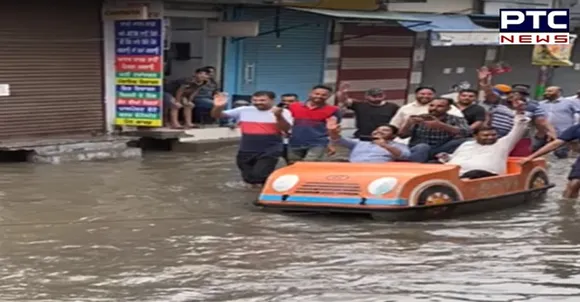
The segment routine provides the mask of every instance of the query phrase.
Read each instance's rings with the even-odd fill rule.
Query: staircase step
[[[127,141],[123,140],[118,141],[106,142],[90,142],[80,143],[64,144],[52,146],[41,147],[35,148],[35,153],[39,155],[51,155],[67,153],[76,152],[92,152],[99,151],[116,150],[127,149]]]
[[[58,164],[62,163],[71,162],[94,161],[104,160],[127,159],[140,159],[142,156],[142,150],[139,148],[125,147],[123,148],[117,148],[98,150],[84,150],[70,151],[61,153],[43,154],[35,154],[31,156],[30,161],[38,163]]]

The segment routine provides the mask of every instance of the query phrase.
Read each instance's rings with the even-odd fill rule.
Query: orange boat
[[[459,166],[452,165],[397,162],[378,164],[364,164],[329,162],[300,162],[276,170],[269,178],[255,204],[261,208],[295,211],[318,212],[339,212],[371,214],[373,217],[399,220],[437,218],[471,212],[478,212],[511,207],[521,204],[545,200],[546,191],[554,186],[549,180],[544,159],[537,159],[523,166],[519,164],[520,158],[509,158],[507,165],[507,174],[477,179],[459,179]]]

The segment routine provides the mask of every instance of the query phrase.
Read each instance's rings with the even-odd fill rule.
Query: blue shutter
[[[297,26],[297,27],[282,31],[278,38],[275,32],[257,37],[249,37],[242,40],[241,55],[238,86],[238,94],[251,94],[258,90],[272,90],[278,95],[285,93],[295,93],[299,95],[301,100],[306,99],[309,91],[314,85],[321,84],[323,78],[328,19],[317,15],[282,9],[280,14],[279,29]],[[260,8],[258,9],[243,9],[242,20],[259,20],[261,33],[275,30],[275,18],[276,10],[272,8]],[[247,74],[252,79],[251,83],[247,83]],[[254,67],[248,69],[249,65]]]

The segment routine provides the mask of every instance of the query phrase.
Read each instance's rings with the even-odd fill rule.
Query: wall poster
[[[163,126],[163,21],[159,19],[145,19],[143,20],[121,20],[115,21],[115,61],[116,109],[115,124],[123,126],[158,127]]]

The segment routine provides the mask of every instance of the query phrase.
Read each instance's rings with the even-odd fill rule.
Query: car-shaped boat
[[[376,218],[395,220],[416,220],[447,217],[470,212],[480,212],[512,207],[520,204],[544,201],[547,190],[554,186],[549,181],[545,159],[537,159],[524,165],[520,165],[521,158],[508,158],[506,174],[478,179],[459,179],[459,166],[453,165],[398,162],[373,164],[369,163],[315,162],[300,162],[276,170],[267,180],[255,204],[265,209],[274,209],[286,211],[327,212],[339,212],[369,214]]]

